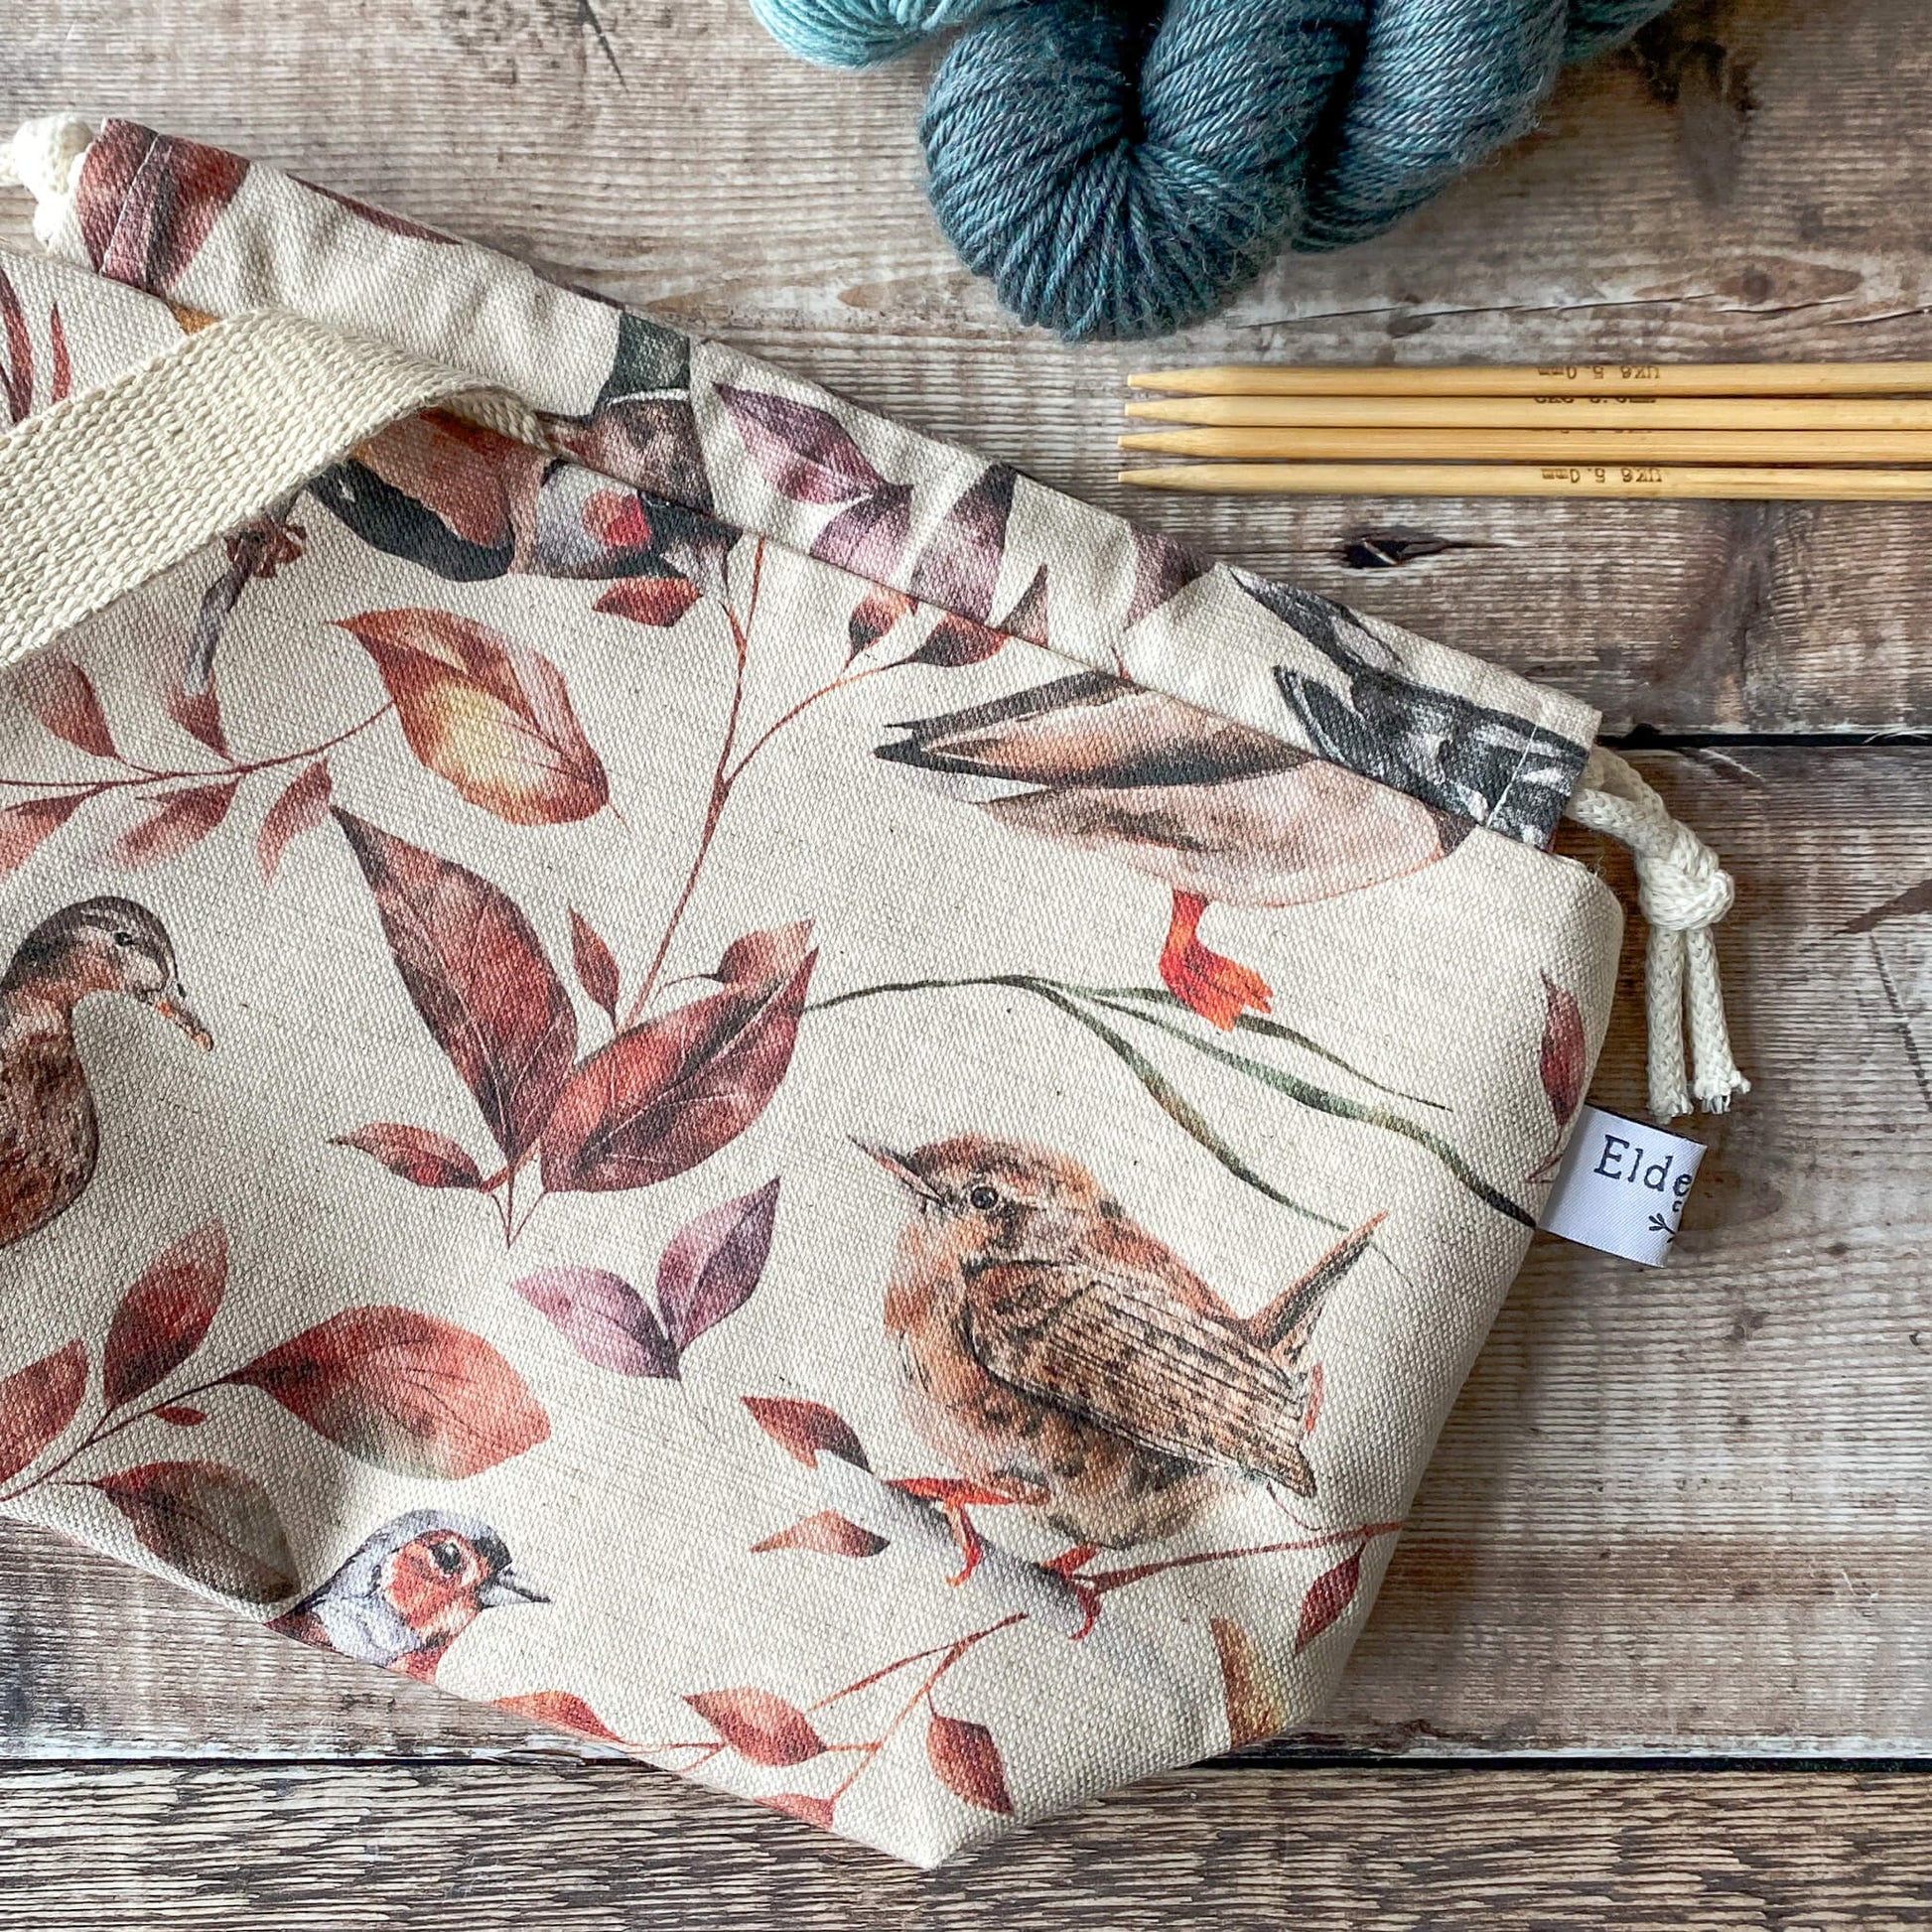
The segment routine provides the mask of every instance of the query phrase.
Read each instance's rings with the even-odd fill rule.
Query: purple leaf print
[[[896,570],[910,533],[911,485],[892,483],[844,508],[827,522],[809,547],[809,555],[862,576],[878,578],[889,576]]]
[[[1017,473],[1006,465],[993,465],[963,492],[941,520],[916,561],[909,588],[914,597],[983,623],[988,622],[1003,555]]]
[[[714,391],[730,413],[751,457],[774,487],[793,500],[825,505],[845,503],[888,490],[888,483],[865,457],[847,431],[828,411],[775,394],[717,384]]]
[[[1171,537],[1136,525],[1131,527],[1136,551],[1136,579],[1125,621],[1129,627],[1173,598],[1187,585],[1205,573],[1208,567]]]
[[[513,1291],[554,1325],[583,1357],[599,1366],[632,1377],[670,1379],[678,1375],[677,1351],[638,1291],[614,1273],[589,1266],[561,1266],[538,1271],[513,1283]]]
[[[780,1181],[775,1177],[754,1192],[725,1202],[697,1216],[677,1232],[664,1250],[657,1275],[657,1294],[666,1331],[680,1353],[704,1332],[744,1304],[757,1287],[769,1254]]]
[[[1047,574],[1045,565],[1041,564],[1018,602],[997,626],[1002,631],[1041,646],[1047,644]]]
[[[620,990],[620,973],[617,961],[608,944],[584,916],[574,908],[569,909],[573,962],[580,984],[615,1027],[616,1008]]]
[[[1008,639],[1004,634],[970,619],[949,615],[941,618],[918,647],[903,661],[946,669],[956,669],[990,658],[1000,650]]]

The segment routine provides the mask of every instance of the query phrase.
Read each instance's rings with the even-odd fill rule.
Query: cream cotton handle
[[[1726,1111],[1733,1096],[1750,1090],[1732,1056],[1712,928],[1733,903],[1734,886],[1713,851],[1671,815],[1662,798],[1623,758],[1600,746],[1592,749],[1566,815],[1624,844],[1634,854],[1640,907],[1650,928],[1645,972],[1649,1102],[1654,1117],[1665,1124],[1697,1106],[1712,1114]],[[1684,1044],[1687,1029],[1692,1054],[1688,1082]]]
[[[17,658],[185,558],[318,474],[389,423],[441,403],[524,441],[548,447],[529,407],[478,378],[307,321],[289,312],[264,310],[215,322],[117,379],[28,417],[0,440],[0,665]]]

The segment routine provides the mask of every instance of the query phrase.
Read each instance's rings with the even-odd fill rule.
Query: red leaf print
[[[1252,1637],[1238,1622],[1215,1616],[1208,1621],[1221,1669],[1231,1748],[1278,1734],[1288,1723],[1287,1704],[1279,1683]]]
[[[847,1558],[871,1558],[889,1547],[890,1541],[832,1511],[825,1511],[804,1519],[750,1546],[751,1553],[764,1553],[781,1549],[796,1548]]]
[[[350,1308],[283,1342],[222,1379],[231,1384],[258,1388],[350,1455],[395,1473],[426,1479],[458,1479],[478,1474],[547,1440],[549,1420],[514,1367],[484,1339],[446,1321],[398,1307]]]
[[[221,1223],[210,1220],[164,1250],[125,1294],[112,1320],[102,1352],[102,1396],[108,1413],[152,1390],[199,1349],[220,1306],[227,1277],[227,1242]]]
[[[609,802],[608,775],[572,709],[562,674],[548,658],[470,619],[428,608],[370,612],[338,622],[367,651],[393,701],[406,739],[417,759],[471,802],[513,824],[552,824],[585,819]]]
[[[306,767],[280,795],[265,817],[257,837],[257,858],[264,883],[272,882],[286,848],[294,838],[327,820],[333,790],[332,779],[327,762],[320,759]]]
[[[1000,1490],[960,1478],[932,1476],[893,1478],[890,1486],[915,1498],[951,1506],[1000,1506],[1029,1500],[1044,1502],[1051,1492],[1025,1482],[1016,1476],[1008,1488]]]
[[[1310,1368],[1308,1382],[1308,1396],[1302,1421],[1302,1433],[1305,1438],[1312,1434],[1319,1418],[1324,1402],[1325,1381],[1322,1364],[1316,1361]]]
[[[107,120],[87,150],[75,198],[75,211],[90,261],[106,277],[162,295],[188,266],[239,187],[249,164],[232,154],[190,141],[160,135],[129,121]]]
[[[465,1149],[450,1138],[433,1130],[401,1123],[374,1123],[333,1138],[332,1144],[352,1148],[368,1154],[395,1174],[421,1187],[435,1188],[483,1189],[483,1175]]]
[[[755,1192],[725,1202],[697,1216],[676,1233],[662,1254],[657,1277],[658,1302],[671,1342],[680,1353],[704,1332],[744,1304],[757,1287],[769,1253],[780,1182],[775,1177]]]
[[[1175,596],[1184,587],[1207,572],[1208,567],[1170,536],[1136,525],[1129,525],[1136,551],[1136,576],[1124,624],[1129,627]]]
[[[1361,1551],[1359,1547],[1340,1563],[1317,1577],[1308,1589],[1302,1603],[1295,1645],[1298,1654],[1327,1630],[1352,1602],[1359,1585]]]
[[[794,1792],[783,1792],[758,1798],[755,1802],[774,1811],[828,1832],[833,1829],[835,1800]]]
[[[561,1331],[582,1356],[598,1365],[627,1376],[662,1379],[678,1376],[677,1351],[637,1290],[610,1271],[579,1265],[541,1270],[512,1283],[512,1290]]]
[[[776,489],[793,500],[819,504],[844,503],[888,489],[889,484],[866,458],[843,426],[827,411],[771,393],[744,389],[720,383],[713,391],[728,409],[752,459]]]
[[[570,915],[573,962],[580,983],[593,1002],[616,1024],[616,1007],[620,990],[620,975],[617,962],[609,946],[584,917],[572,907]]]
[[[71,362],[62,314],[57,303],[50,306],[49,327],[52,355],[52,374],[49,398],[52,403],[67,399],[71,389]]]
[[[4,387],[10,422],[18,425],[32,409],[33,351],[25,315],[11,280],[0,267],[0,321],[4,326],[7,347],[7,362],[0,370],[0,386]]]
[[[808,548],[811,556],[863,577],[886,577],[896,570],[910,534],[911,486],[906,484],[892,484],[847,506],[829,519]]]
[[[621,579],[597,599],[593,608],[601,613],[622,617],[651,627],[667,627],[676,623],[703,597],[699,585],[681,577],[640,576]]]
[[[12,675],[13,689],[44,726],[62,740],[94,757],[111,760],[119,757],[98,697],[88,675],[69,659],[45,651],[24,661]]]
[[[181,688],[178,679],[162,692],[163,708],[178,726],[219,758],[226,759],[230,754],[225,738],[216,686],[211,676],[206,688],[192,694]]]
[[[620,1034],[573,1071],[542,1134],[542,1183],[551,1191],[610,1191],[651,1184],[687,1172],[727,1145],[759,1119],[788,1067],[815,955],[810,952],[788,979],[731,986]]]
[[[1546,995],[1546,1017],[1538,1070],[1558,1128],[1567,1127],[1582,1100],[1587,1058],[1587,1043],[1581,1006],[1573,994],[1556,984],[1547,973],[1541,975]]]
[[[688,1695],[684,1701],[705,1720],[733,1750],[753,1764],[769,1767],[791,1766],[822,1754],[824,1743],[802,1711],[775,1695],[751,1686]]]
[[[91,1483],[121,1513],[144,1548],[197,1583],[218,1593],[255,1604],[268,1604],[296,1593],[295,1564],[283,1523],[269,1494],[257,1479],[229,1466],[200,1461],[161,1461],[97,1477]]]
[[[926,1736],[927,1757],[936,1775],[958,1797],[980,1810],[1011,1816],[1014,1807],[1007,1785],[1002,1758],[989,1729],[977,1723],[946,1717],[934,1710],[930,1715]]]
[[[743,935],[728,946],[711,978],[728,985],[754,985],[779,978],[790,978],[808,954],[812,922],[807,919]]]
[[[238,778],[180,790],[164,796],[152,814],[122,834],[111,846],[111,855],[123,865],[138,868],[179,856],[205,838],[221,823],[232,803],[240,782]]]
[[[829,1453],[860,1468],[869,1468],[869,1463],[855,1431],[834,1411],[820,1403],[786,1398],[745,1396],[742,1401],[759,1427],[797,1460],[815,1469],[819,1453]]]
[[[77,1339],[0,1380],[0,1484],[22,1471],[69,1427],[76,1414],[86,1388],[87,1356],[84,1344]]]
[[[879,585],[867,593],[853,611],[848,623],[849,652],[852,657],[858,656],[889,633],[898,621],[916,608],[914,601],[902,593]]]
[[[989,621],[1018,473],[1006,465],[992,465],[960,495],[932,534],[914,566],[909,589],[916,598],[982,623]]]
[[[1003,634],[973,620],[956,616],[944,616],[935,624],[917,649],[908,656],[906,662],[948,669],[959,668],[988,659],[999,651],[1008,639]]]
[[[22,867],[41,843],[64,825],[88,794],[78,792],[30,800],[0,809],[0,879]]]
[[[506,895],[478,876],[337,808],[334,814],[348,839],[375,900],[378,917],[409,996],[429,1032],[475,1096],[489,1130],[506,1156],[516,1161],[537,1141],[570,1072],[578,1037],[572,1004],[528,921]]]
[[[207,1421],[207,1412],[189,1405],[168,1404],[158,1408],[152,1412],[156,1418],[180,1429],[198,1427]]]
[[[1047,566],[1041,564],[1021,598],[997,626],[1002,631],[1043,646],[1047,643]]]
[[[568,1730],[601,1741],[620,1743],[624,1741],[603,1722],[587,1702],[574,1694],[558,1690],[546,1690],[494,1700],[494,1707],[538,1724]]]

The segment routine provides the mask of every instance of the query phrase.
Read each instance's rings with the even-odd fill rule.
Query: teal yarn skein
[[[947,238],[1017,316],[1075,341],[1158,337],[1216,313],[1283,251],[1335,248],[1385,230],[1490,152],[1527,130],[1562,67],[1624,41],[1670,0],[751,0],[758,17],[780,43],[820,65],[860,66],[897,56],[934,33],[959,30],[931,79],[921,127],[930,202]]]

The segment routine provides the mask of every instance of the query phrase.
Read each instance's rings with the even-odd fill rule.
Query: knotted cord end
[[[1712,928],[1733,904],[1734,885],[1712,850],[1672,816],[1661,797],[1620,756],[1600,746],[1592,751],[1566,811],[1573,819],[1621,842],[1632,852],[1637,874],[1639,904],[1650,929],[1646,965],[1649,1104],[1654,1117],[1665,1124],[1696,1107],[1711,1113],[1726,1112],[1733,1097],[1750,1089],[1732,1056]],[[1685,1039],[1688,1032],[1691,1066],[1686,1066]]]
[[[35,198],[34,230],[39,241],[51,246],[73,197],[80,158],[93,139],[93,130],[75,115],[52,114],[24,122],[0,148],[0,184],[25,186]]]

